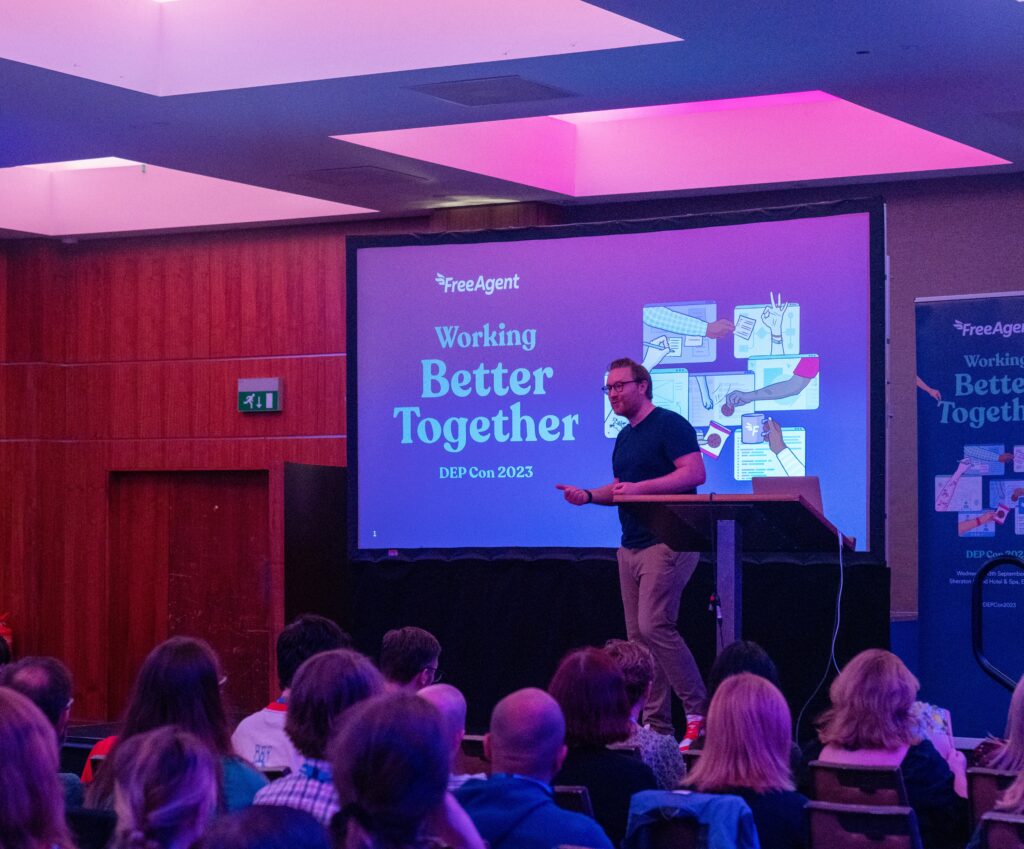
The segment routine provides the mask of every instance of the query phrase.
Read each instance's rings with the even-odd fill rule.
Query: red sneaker
[[[691,715],[687,717],[687,724],[685,733],[679,745],[680,752],[686,752],[696,741],[704,736],[705,730],[705,720],[703,716],[695,715]]]

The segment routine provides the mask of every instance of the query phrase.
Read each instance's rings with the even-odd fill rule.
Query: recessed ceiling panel
[[[465,124],[336,136],[339,140],[577,197],[747,186],[1004,165],[1008,161],[817,90],[756,97]]]
[[[0,57],[153,94],[167,95],[222,90],[591,51],[678,41],[676,37],[579,0],[377,0],[370,2],[339,2],[335,0],[185,0],[159,4],[148,0],[35,0],[6,5],[0,30]]]
[[[373,210],[162,168],[118,161],[97,167],[76,167],[74,162],[0,169],[0,196],[6,200],[0,208],[0,228],[51,236],[138,231],[307,219],[369,213]]]

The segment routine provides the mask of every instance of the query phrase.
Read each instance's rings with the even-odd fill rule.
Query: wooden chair
[[[993,810],[999,797],[1015,779],[1018,773],[1010,771],[996,770],[987,768],[975,767],[967,770],[968,795],[971,825],[972,830],[980,821],[983,815]]]
[[[810,849],[923,849],[915,815],[911,808],[904,806],[881,806],[849,805],[814,801],[809,803],[806,808],[810,827]]]
[[[641,752],[638,746],[627,743],[614,743],[608,745],[607,748],[636,758],[641,760]]]
[[[901,772],[899,767],[858,766],[812,761],[809,765],[811,773],[812,798],[817,801],[854,805],[881,806],[908,806],[908,800]]]
[[[553,790],[555,803],[563,809],[587,815],[593,817],[594,813],[587,786],[577,785],[554,785]]]
[[[1024,815],[1012,815],[999,812],[992,812],[985,814],[981,819],[982,835],[981,849],[1024,849]]]
[[[454,770],[455,774],[478,774],[482,773],[490,775],[491,771],[491,763],[485,758],[483,743],[483,735],[467,735],[463,737],[457,757]]]
[[[691,749],[681,752],[688,773],[692,770],[700,756],[703,750]]]
[[[67,824],[74,838],[76,846],[80,849],[105,849],[112,837],[116,826],[116,816],[113,811],[81,808],[68,810],[66,814]]]

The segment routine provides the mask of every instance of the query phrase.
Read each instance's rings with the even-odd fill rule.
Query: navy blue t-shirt
[[[637,482],[661,477],[675,470],[675,459],[699,451],[696,432],[687,420],[678,414],[656,406],[635,428],[627,424],[618,434],[612,456],[613,474],[619,482]],[[622,532],[621,546],[639,550],[659,542],[639,520],[636,506],[620,505],[618,509]],[[690,489],[683,495],[693,493],[696,489]]]

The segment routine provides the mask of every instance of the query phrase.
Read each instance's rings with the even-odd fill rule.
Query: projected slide
[[[749,493],[752,477],[815,474],[821,478],[825,511],[846,534],[867,540],[868,506],[870,269],[868,212],[672,229],[627,225],[558,228],[556,238],[537,238],[537,230],[445,237],[382,237],[349,240],[351,421],[349,455],[356,484],[356,538],[360,550],[616,546],[620,531],[615,509],[567,505],[554,485],[562,483],[592,488],[610,482],[613,440],[627,423],[613,413],[602,390],[611,360],[628,355],[651,371],[653,402],[685,416],[696,428],[708,478],[700,492]],[[947,487],[948,511],[983,510],[981,489],[968,474]],[[937,498],[947,481],[936,480]]]

